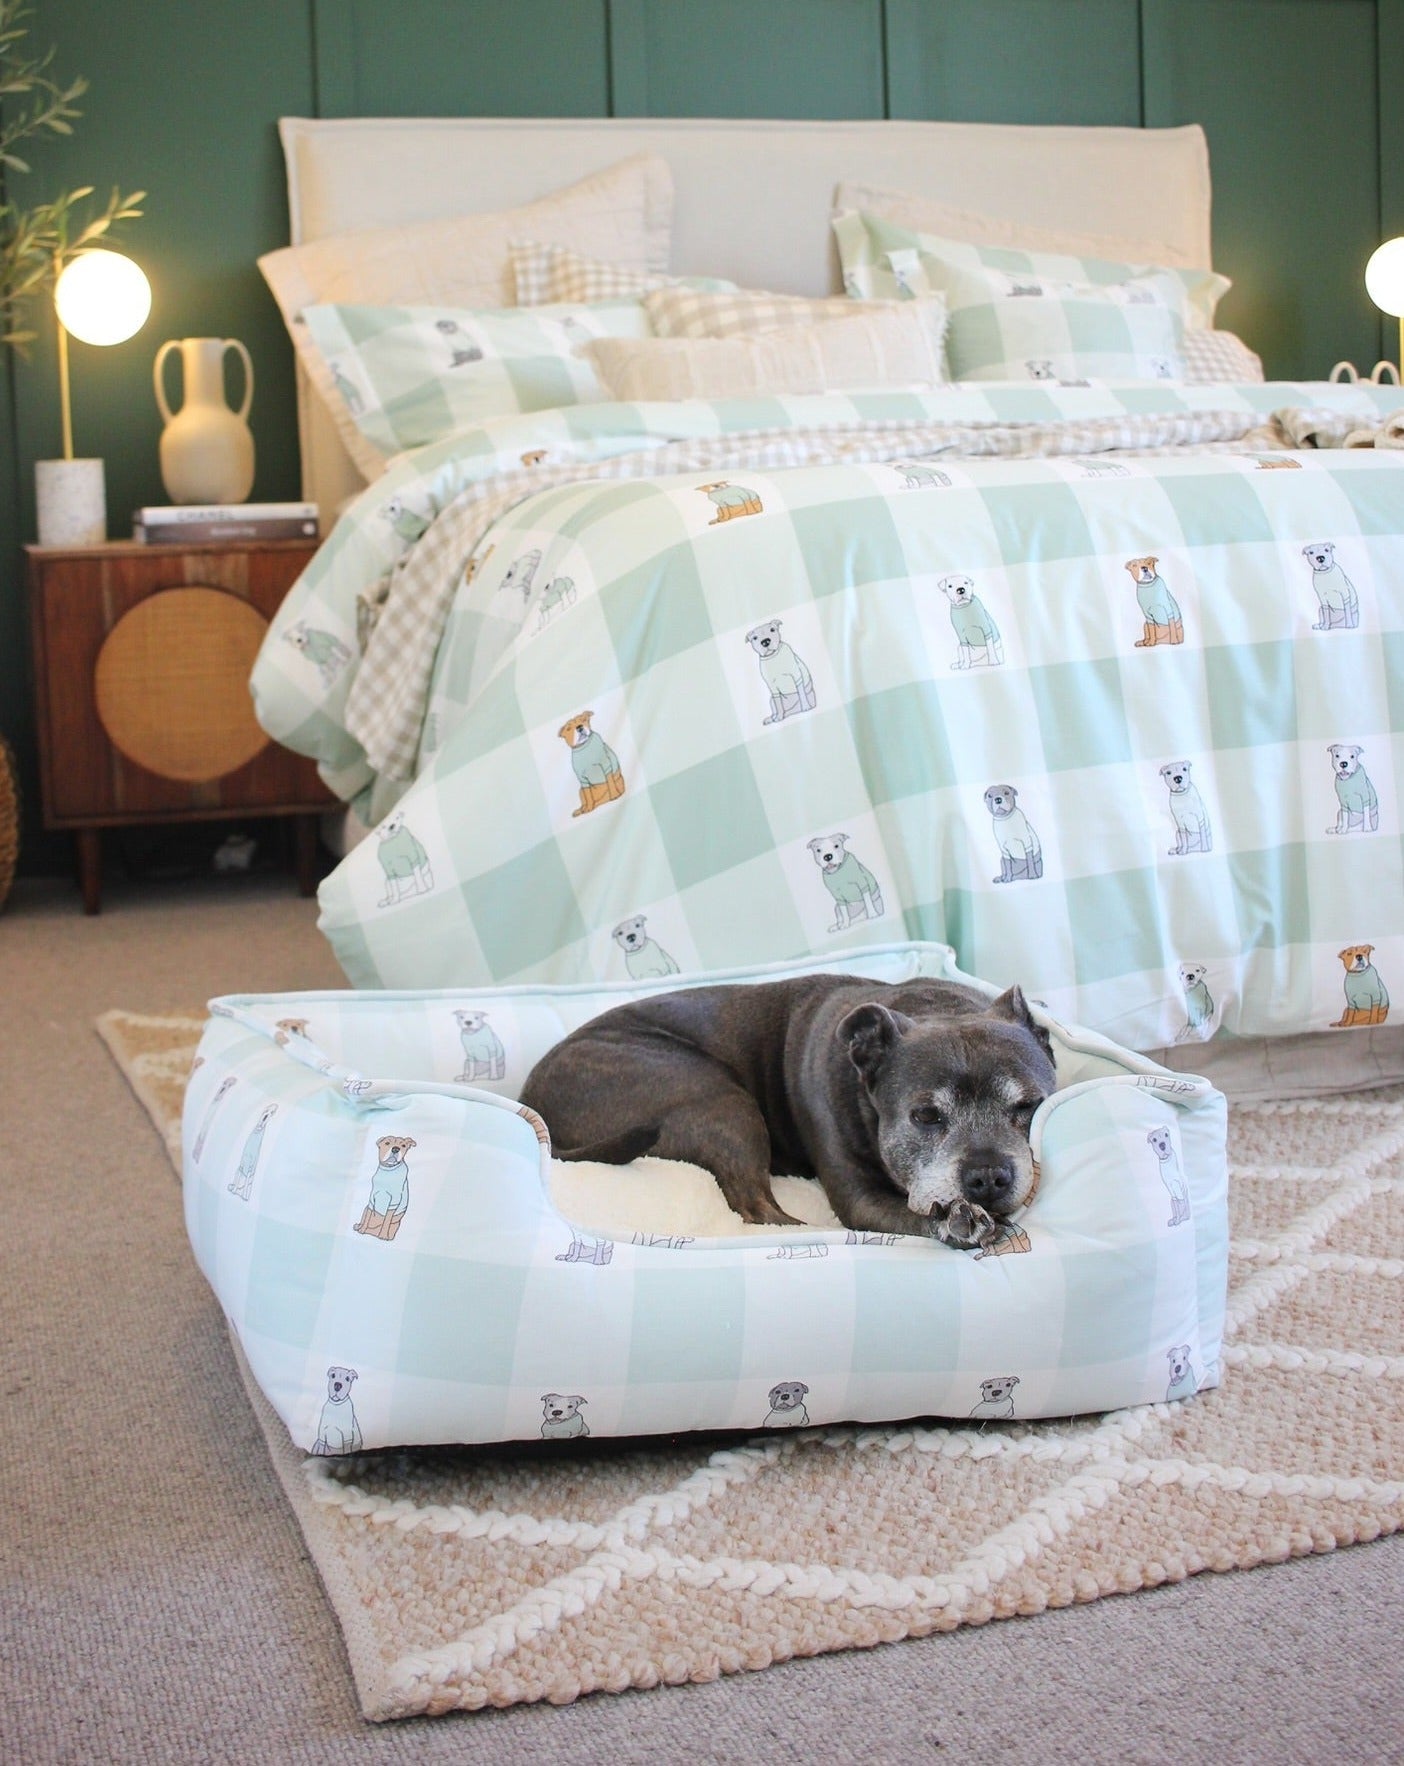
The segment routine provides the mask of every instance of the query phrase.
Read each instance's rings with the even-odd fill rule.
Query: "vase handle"
[[[226,339],[224,345],[225,352],[231,349],[237,350],[241,357],[245,373],[245,389],[243,401],[238,414],[239,420],[245,420],[251,407],[254,385],[254,375],[250,355],[245,345],[239,339]]]
[[[180,340],[172,339],[162,344],[156,354],[153,371],[153,377],[156,403],[164,423],[168,424],[174,419],[165,395],[162,373],[164,363],[169,353],[179,347]]]

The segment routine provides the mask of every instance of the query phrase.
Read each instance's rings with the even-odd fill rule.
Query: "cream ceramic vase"
[[[154,367],[155,397],[165,425],[159,443],[160,468],[165,489],[174,503],[240,503],[248,497],[254,481],[255,455],[253,439],[246,421],[253,394],[253,372],[249,353],[240,340],[198,337],[166,341],[157,352]],[[245,388],[242,407],[236,412],[225,402],[223,361],[226,351],[237,350],[244,364]],[[185,396],[179,412],[173,414],[166,398],[162,372],[169,354],[179,350]]]

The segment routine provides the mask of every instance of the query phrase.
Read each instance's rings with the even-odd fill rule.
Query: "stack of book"
[[[248,541],[302,538],[315,540],[319,533],[317,504],[305,502],[267,502],[238,504],[197,504],[148,506],[136,510],[133,521],[133,539],[148,544],[195,544],[225,541]]]

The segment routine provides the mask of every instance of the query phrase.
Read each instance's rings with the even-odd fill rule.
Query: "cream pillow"
[[[615,399],[631,402],[712,399],[780,394],[806,394],[880,387],[931,388],[944,383],[943,345],[946,323],[944,303],[934,298],[820,323],[788,326],[748,337],[710,338],[599,339],[582,348]]]
[[[313,305],[412,307],[499,308],[515,303],[510,242],[523,236],[566,246],[645,272],[664,272],[669,258],[673,192],[671,173],[663,158],[640,153],[536,201],[512,210],[470,214],[332,236],[265,254],[257,262],[280,308],[298,358],[316,394],[333,417],[362,473],[375,470],[360,455],[338,389],[299,315]]]
[[[835,193],[835,213],[845,210],[865,210],[913,231],[932,233],[983,247],[1002,247],[1025,252],[1041,252],[1187,268],[1198,268],[1195,257],[1163,241],[1138,237],[1119,237],[1044,227],[965,210],[937,199],[882,189],[854,180],[842,180]]]

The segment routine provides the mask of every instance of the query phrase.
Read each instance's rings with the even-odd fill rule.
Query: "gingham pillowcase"
[[[513,240],[509,247],[518,306],[529,307],[562,303],[578,304],[599,302],[675,286],[713,290],[730,290],[736,285],[723,279],[679,278],[639,270],[587,256],[569,248],[535,241]]]
[[[332,414],[366,476],[377,477],[388,457],[498,415],[602,401],[608,397],[590,363],[576,350],[597,337],[648,337],[648,318],[636,297],[586,305],[558,305],[530,310],[312,305],[301,315],[339,396]]]
[[[644,305],[655,333],[661,337],[728,337],[852,316],[853,302],[842,296],[820,299],[741,289],[720,293],[675,286],[659,288],[644,295]]]
[[[849,211],[834,219],[847,292],[856,298],[908,298],[942,292],[951,311],[948,352],[953,380],[1180,380],[1183,375],[1181,350],[1192,299],[1207,311],[1230,284],[1212,272],[1133,265],[975,245],[912,231],[865,212]]]
[[[1265,377],[1261,358],[1232,332],[1207,329],[1187,329],[1182,340],[1183,379],[1188,384],[1229,384],[1238,385],[1263,382]]]

